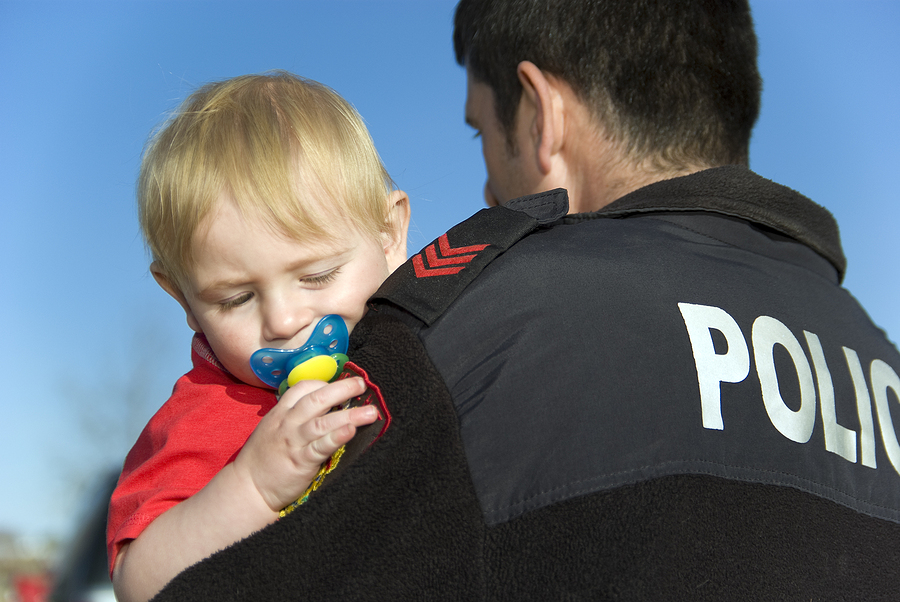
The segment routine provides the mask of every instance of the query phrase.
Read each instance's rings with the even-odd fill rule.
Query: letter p
[[[736,383],[745,379],[749,373],[750,359],[747,344],[737,323],[728,313],[718,307],[678,303],[691,342],[697,372],[700,395],[703,427],[707,429],[724,430],[721,408],[720,382]],[[723,354],[716,353],[711,331],[713,328],[723,334],[727,343],[727,352]]]

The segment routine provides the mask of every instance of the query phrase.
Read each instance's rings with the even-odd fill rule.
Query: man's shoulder
[[[425,325],[431,325],[446,309],[489,265],[523,239],[538,230],[559,222],[568,212],[568,196],[564,189],[556,189],[512,200],[505,205],[482,210],[449,230],[412,257],[389,277],[372,298],[373,304],[399,307]]]

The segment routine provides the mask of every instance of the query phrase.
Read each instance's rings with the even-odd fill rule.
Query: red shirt
[[[107,532],[107,542],[111,574],[122,545],[137,537],[149,524],[168,509],[199,491],[228,463],[232,462],[260,420],[276,403],[275,391],[247,385],[229,374],[219,363],[202,335],[195,335],[191,345],[193,369],[176,382],[171,397],[150,420],[126,458],[123,470],[111,499]]]

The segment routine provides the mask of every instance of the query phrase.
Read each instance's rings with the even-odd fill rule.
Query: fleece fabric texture
[[[685,601],[762,600],[868,601],[896,599],[899,525],[864,516],[832,502],[810,496],[789,487],[773,487],[702,476],[672,476],[573,499],[538,510],[488,530],[484,553],[488,588],[482,600],[681,600]],[[858,536],[849,541],[845,536],[848,531]]]

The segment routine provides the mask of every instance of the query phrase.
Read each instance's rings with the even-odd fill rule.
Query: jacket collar
[[[596,218],[625,217],[635,214],[666,211],[707,211],[739,218],[763,225],[803,243],[827,259],[838,271],[839,279],[843,279],[846,268],[846,260],[842,250],[837,223],[829,211],[798,192],[764,178],[744,167],[731,165],[709,169],[686,176],[657,182],[632,192],[596,212],[568,216],[565,220],[570,222]]]

